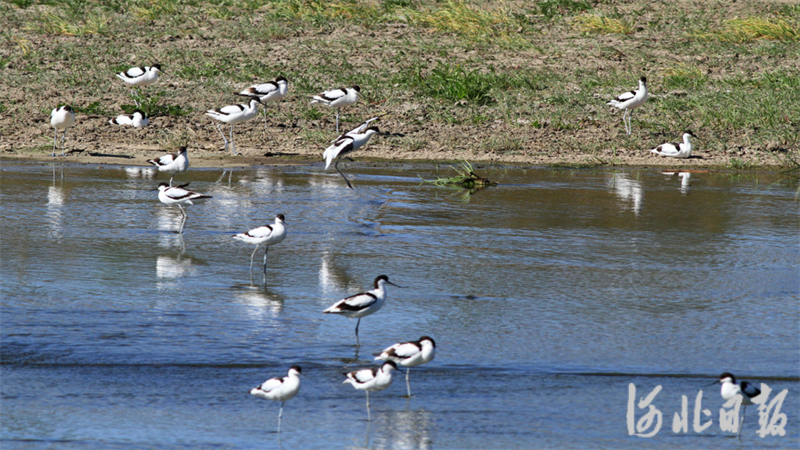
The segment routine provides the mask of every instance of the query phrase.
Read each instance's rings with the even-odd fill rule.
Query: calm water
[[[693,173],[687,181],[653,171],[528,169],[483,171],[503,184],[473,194],[419,183],[437,174],[431,166],[349,166],[356,190],[348,190],[335,172],[323,173],[319,165],[234,170],[193,170],[176,178],[214,199],[189,207],[184,239],[176,235],[180,213],[159,203],[154,188],[166,178],[141,167],[2,164],[2,448],[438,448],[796,448],[800,443],[800,302],[797,179],[782,176]],[[709,386],[724,370],[758,383],[789,392],[779,411],[787,416],[786,436],[759,438],[757,407],[749,407],[741,442],[719,428],[719,385]],[[342,384],[342,372],[372,365],[371,354],[395,342],[428,334],[437,340],[437,359],[411,371],[412,399],[406,400],[402,371],[388,390],[371,395],[373,423],[366,423],[364,394]],[[252,247],[232,240],[231,234],[270,222],[278,212],[286,215],[289,237],[270,251],[267,287],[251,287],[248,270]],[[355,348],[354,320],[320,314],[333,301],[365,289],[382,272],[405,289],[389,287],[385,308],[361,321],[361,348]],[[302,391],[286,405],[281,436],[275,433],[278,405],[247,395],[247,391],[269,377],[283,375],[293,363],[303,366]],[[630,382],[637,388],[636,400],[662,385],[653,403],[663,414],[663,428],[651,439],[628,435],[627,419]],[[696,395],[702,390],[702,409],[709,409],[712,426],[697,434],[692,427]],[[673,433],[673,415],[681,411],[681,396],[688,397],[688,433]],[[633,407],[636,421],[647,411]]]

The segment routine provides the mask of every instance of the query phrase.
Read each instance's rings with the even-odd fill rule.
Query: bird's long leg
[[[169,184],[170,188],[172,185],[172,184],[175,174],[173,173],[170,179]]]
[[[338,165],[340,161],[338,158],[334,166],[338,173],[343,177],[347,184],[347,185],[350,189],[354,189],[349,181],[346,177],[338,167]]]
[[[56,155],[55,151],[56,151],[58,129],[55,129],[54,140],[53,150],[52,157],[55,157]]]
[[[221,123],[218,123],[216,126],[222,137],[224,141],[225,145],[225,146],[224,150],[227,151],[228,149],[228,141],[224,134],[221,130]]]
[[[337,107],[336,112],[336,132],[339,133],[339,110]]]
[[[65,157],[65,142],[66,128],[63,132],[62,137],[62,157]]]
[[[268,129],[267,122],[267,111],[266,104],[263,109],[264,109],[264,124],[265,128],[264,129],[264,134],[266,138],[267,127]]]
[[[407,368],[406,378],[407,390],[407,395],[410,399],[411,396],[410,385],[409,378],[410,372],[410,368],[411,367]]]
[[[629,136],[632,132],[632,109],[629,113],[628,118],[628,134]]]
[[[250,271],[251,285],[255,284],[254,283],[253,278],[253,267],[254,257],[259,247],[259,245],[257,245],[253,253],[251,254]]]
[[[178,205],[179,208],[182,214],[182,218],[180,227],[179,232],[179,234],[182,234],[184,229],[185,224],[187,217],[187,216],[182,206],[183,205]]]
[[[233,136],[233,125],[231,125],[230,128],[230,139],[232,147],[232,154],[234,155],[238,154],[236,152],[235,144]]]
[[[281,424],[282,414],[283,410],[284,402],[281,402],[281,404],[278,417],[278,428],[277,432],[280,433],[281,431]]]
[[[264,261],[263,271],[264,275],[263,283],[266,288],[267,273],[266,271],[267,269],[267,258],[269,246],[266,246],[265,250]]]
[[[739,422],[739,429],[737,433],[737,436],[741,437],[741,429],[742,431],[744,421],[746,417],[746,405],[742,405],[742,417],[740,421]]]
[[[136,88],[134,87],[131,91],[131,96],[134,100],[135,104],[136,104],[137,108],[141,106],[140,105],[138,101],[138,92]]]
[[[357,340],[357,347],[361,345],[360,344],[358,333],[360,322],[361,318],[358,318],[357,324],[355,329],[355,333]]]
[[[369,391],[365,391],[366,393],[366,404],[368,415],[368,422],[371,422],[370,404],[369,401]]]

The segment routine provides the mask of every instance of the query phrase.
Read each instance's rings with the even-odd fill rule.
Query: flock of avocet
[[[369,393],[386,389],[392,382],[392,371],[401,366],[406,368],[407,397],[411,396],[409,376],[410,368],[422,365],[434,359],[436,346],[433,339],[423,335],[419,340],[397,343],[375,354],[375,360],[385,361],[380,367],[353,371],[345,374],[345,383],[365,392],[368,417],[371,421]],[[233,133],[233,126],[257,116],[258,104],[265,105],[282,99],[288,95],[288,80],[281,76],[273,81],[254,85],[235,94],[249,98],[248,103],[230,105],[206,111],[206,115],[215,120],[227,151],[229,145],[236,155]],[[160,183],[158,197],[163,204],[179,206],[182,216],[179,233],[183,232],[187,216],[183,207],[211,196],[185,189],[187,184],[172,186],[175,174],[185,172],[189,166],[187,148],[181,147],[178,152],[149,160],[159,171],[171,175],[169,183]],[[388,275],[379,275],[374,281],[372,290],[350,296],[333,304],[322,312],[357,319],[355,330],[356,344],[360,345],[358,334],[361,319],[378,311],[386,300],[386,284],[401,287],[389,281]],[[373,135],[381,132],[370,123],[379,120],[380,115],[364,122],[333,140],[323,153],[327,170],[332,164],[352,190],[352,184],[337,166],[341,158],[366,144]],[[251,395],[279,402],[278,431],[280,433],[284,402],[299,393],[302,369],[295,365],[290,368],[286,377],[271,378],[249,391]],[[253,283],[253,264],[256,253],[261,246],[265,247],[263,267],[265,284],[268,248],[283,241],[286,236],[285,216],[279,213],[272,224],[262,226],[234,235],[234,239],[256,246],[250,258],[250,276]],[[627,135],[632,134],[631,115],[634,110],[644,105],[648,98],[646,77],[639,79],[639,88],[622,94],[606,104],[624,110],[623,120]],[[348,88],[327,90],[311,98],[311,102],[325,105],[336,109],[336,132],[339,133],[339,109],[357,104],[362,89],[355,85]],[[116,75],[133,87],[131,94],[139,107],[136,89],[156,82],[162,69],[158,63],[148,67],[134,67]],[[727,372],[720,375],[721,395],[726,401],[740,394],[743,405],[753,404],[750,399],[760,395],[760,391],[747,381],[737,385],[734,376]],[[58,133],[62,132],[62,156],[67,129],[76,124],[75,114],[71,106],[65,105],[52,110],[50,123],[55,130],[53,152],[55,157]],[[664,143],[651,150],[658,155],[688,159],[692,150],[691,138],[694,134],[688,131],[683,134],[683,143]],[[138,108],[133,114],[119,116],[110,120],[111,124],[147,127],[150,121]],[[230,126],[228,139],[222,129],[222,123]],[[264,122],[267,127],[265,108]]]

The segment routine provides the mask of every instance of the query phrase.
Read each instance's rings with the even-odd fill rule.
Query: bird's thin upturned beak
[[[399,288],[405,288],[402,286],[400,286],[387,280],[386,283],[387,281],[387,283]]]

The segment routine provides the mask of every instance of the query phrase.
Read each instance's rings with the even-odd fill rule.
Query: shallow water
[[[770,448],[796,448],[800,442],[800,374],[797,180],[777,175],[694,173],[687,179],[646,170],[484,169],[502,185],[470,194],[419,182],[436,176],[435,167],[412,165],[348,165],[356,189],[350,191],[338,175],[310,165],[233,170],[192,170],[175,178],[214,198],[190,207],[183,239],[176,234],[181,214],[159,203],[154,188],[166,178],[145,168],[3,163],[2,168],[2,448],[493,448],[723,448],[753,445]],[[757,407],[748,408],[741,442],[719,428],[719,385],[709,386],[723,370],[773,388],[772,397],[789,390],[780,411],[787,415],[786,436],[760,438]],[[412,399],[406,399],[402,371],[388,390],[371,395],[373,422],[366,422],[364,394],[342,384],[342,372],[372,365],[370,354],[400,340],[411,340],[427,334],[437,341],[437,359],[411,371]],[[354,320],[320,314],[333,301],[365,289],[383,272],[404,289],[389,287],[385,308],[361,321],[359,349],[355,345]],[[288,239],[270,250],[267,288],[261,286],[261,250],[256,258],[255,287],[250,285],[249,258],[253,247],[231,240],[231,234],[268,223],[279,213],[287,215]],[[282,435],[275,434],[278,405],[247,395],[247,391],[269,377],[283,375],[293,363],[303,367],[302,391],[285,405]],[[654,404],[663,414],[663,428],[651,439],[628,435],[627,418],[630,383],[637,388],[636,400],[662,385]],[[700,390],[703,409],[710,409],[711,427],[694,432],[691,416]],[[673,433],[673,414],[681,412],[681,396],[689,398],[689,432]],[[647,411],[633,407],[636,421]]]

